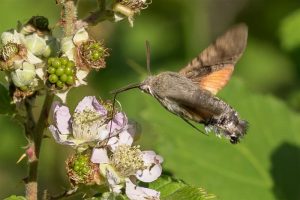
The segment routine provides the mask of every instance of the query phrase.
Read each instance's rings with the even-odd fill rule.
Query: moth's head
[[[149,76],[140,84],[139,89],[144,92],[149,94],[153,95],[152,89],[152,85],[154,78],[154,76]]]

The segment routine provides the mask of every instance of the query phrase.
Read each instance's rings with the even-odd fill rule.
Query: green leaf
[[[156,180],[156,181],[149,184],[149,188],[156,190],[161,192],[160,197],[160,199],[165,200],[178,200],[176,199],[185,200],[198,200],[213,199],[215,195],[209,195],[204,189],[191,186],[190,186],[179,180],[172,178],[168,176],[163,176]]]
[[[11,103],[11,98],[9,97],[9,93],[7,89],[1,84],[0,85],[0,114],[12,114],[14,109],[12,108],[14,108],[12,104]]]
[[[178,117],[168,112],[153,98],[149,96],[145,96],[143,102],[147,104],[142,113],[142,117],[148,124],[145,129],[143,137],[148,139],[144,143],[152,144],[152,148],[156,149],[164,158],[163,168],[168,170],[188,183],[197,186],[203,187],[209,191],[213,191],[221,200],[245,200],[262,199],[266,200],[283,199],[299,199],[300,193],[299,189],[300,187],[300,139],[299,135],[300,125],[300,116],[292,111],[282,102],[271,96],[254,94],[247,90],[239,80],[233,79],[220,96],[238,111],[242,118],[248,120],[250,125],[248,133],[243,140],[238,145],[231,145],[227,139],[219,139],[212,134],[208,136],[199,133],[188,125]],[[151,134],[151,138],[146,136]]]
[[[300,27],[300,9],[298,9],[286,17],[281,21],[279,32],[281,43],[284,49],[288,50],[292,50],[298,47],[300,47],[300,31],[298,27]]]
[[[13,195],[4,199],[5,200],[26,200],[26,198],[22,196],[19,196]]]

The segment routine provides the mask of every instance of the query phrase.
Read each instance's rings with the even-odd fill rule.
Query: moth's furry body
[[[213,127],[218,133],[222,133],[229,138],[232,143],[238,142],[239,138],[245,134],[246,130],[246,122],[240,119],[236,111],[223,101],[207,91],[201,89],[189,79],[175,72],[164,72],[154,76],[148,77],[141,85],[140,89],[147,93],[148,93],[155,97],[166,109],[182,118],[201,123],[208,127]]]

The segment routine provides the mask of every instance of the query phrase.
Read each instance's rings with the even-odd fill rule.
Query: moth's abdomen
[[[239,118],[238,113],[231,108],[228,111],[223,113],[219,116],[213,116],[211,120],[209,120],[206,124],[206,126],[211,127],[213,127],[214,131],[218,134],[221,134],[230,139],[230,142],[234,144],[238,143],[242,137],[246,134],[248,125],[248,122]]]

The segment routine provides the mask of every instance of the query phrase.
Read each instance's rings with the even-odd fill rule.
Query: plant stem
[[[75,28],[75,23],[77,19],[77,10],[75,1],[71,0],[69,0],[63,3],[63,13],[64,29],[65,37],[72,36],[74,32]]]
[[[112,18],[113,16],[113,12],[108,10],[106,10],[106,1],[104,0],[98,0],[98,9],[95,11],[91,12],[91,14],[85,18],[83,19],[83,23],[84,22],[91,25],[95,25],[102,21],[106,20],[108,18]]]
[[[29,200],[37,200],[38,192],[38,186],[37,182],[38,172],[38,167],[39,155],[42,143],[43,136],[44,130],[47,125],[47,122],[49,113],[54,96],[51,92],[47,92],[41,112],[37,124],[34,129],[33,132],[33,140],[28,149],[27,152],[29,163],[29,174],[25,181],[26,182],[25,186],[26,190],[26,199]]]

